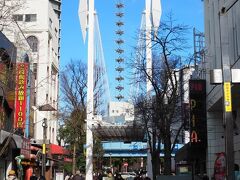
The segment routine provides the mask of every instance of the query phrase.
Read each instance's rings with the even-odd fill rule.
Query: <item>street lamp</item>
[[[43,129],[43,136],[42,151],[42,176],[46,177],[45,176],[46,168],[46,145],[47,135],[46,137],[47,133],[47,119],[45,118],[44,117],[42,125]],[[46,105],[43,105],[38,108],[40,112],[41,111],[56,111],[56,109],[49,104],[44,104]]]
[[[42,176],[45,176],[46,168],[46,137],[47,139],[46,135],[47,131],[46,133],[47,129],[47,119],[45,118],[44,117],[42,125],[43,129],[43,137],[42,152]]]

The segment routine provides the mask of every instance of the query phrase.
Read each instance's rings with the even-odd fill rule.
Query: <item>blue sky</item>
[[[86,62],[87,56],[87,43],[84,46],[78,16],[78,8],[79,0],[62,0],[62,8],[61,41],[61,64],[60,68],[62,68],[71,60],[81,60]],[[115,24],[116,19],[115,14],[116,10],[115,5],[116,0],[95,0],[95,8],[98,14],[99,21],[103,44],[106,67],[108,72],[111,95],[115,96],[114,90],[115,84],[115,53],[115,44],[114,40],[116,39],[115,30],[116,29]],[[199,30],[203,32],[204,29],[203,4],[202,0],[162,0],[163,17],[171,11],[173,12],[174,17],[179,23],[183,23],[190,26],[191,28],[195,27]],[[124,29],[125,33],[124,37],[125,43],[125,52],[126,60],[130,57],[133,52],[133,48],[136,44],[136,33],[139,28],[141,20],[141,15],[144,9],[145,4],[145,0],[125,0],[125,15],[123,19],[125,23]],[[192,45],[193,34],[191,30],[189,33],[189,44]],[[190,53],[192,53],[190,49]]]

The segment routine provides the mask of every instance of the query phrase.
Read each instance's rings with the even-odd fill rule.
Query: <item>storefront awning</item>
[[[53,154],[64,155],[69,154],[68,150],[64,149],[64,147],[54,144],[50,144],[50,153]]]
[[[103,141],[120,141],[127,142],[136,141],[141,142],[146,141],[145,136],[145,130],[143,126],[137,125],[93,125],[92,130],[94,134],[95,135],[100,139]]]

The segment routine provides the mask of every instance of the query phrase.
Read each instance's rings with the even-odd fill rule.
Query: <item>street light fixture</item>
[[[46,138],[47,124],[47,119],[45,118],[44,117],[42,125],[43,129],[43,137],[42,152],[42,176],[45,176],[46,168],[46,142],[47,136]]]
[[[45,178],[46,166],[46,148],[47,132],[47,119],[45,118],[44,117],[42,125],[43,129],[43,137],[42,152],[42,176],[44,176]],[[44,104],[46,105],[43,105],[38,108],[40,112],[41,111],[56,111],[56,109],[49,104]]]

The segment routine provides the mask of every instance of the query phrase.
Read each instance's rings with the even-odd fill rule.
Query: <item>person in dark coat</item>
[[[39,179],[40,180],[46,180],[45,176],[43,176],[41,175]]]
[[[75,175],[73,176],[72,180],[84,180],[84,179],[80,173],[80,172],[81,171],[77,170]]]
[[[122,174],[116,173],[115,180],[124,180],[121,175]]]
[[[31,177],[30,175],[30,180],[38,180],[38,177],[33,173]]]

